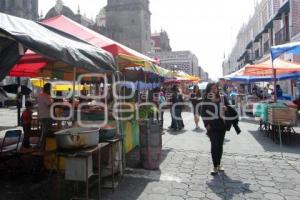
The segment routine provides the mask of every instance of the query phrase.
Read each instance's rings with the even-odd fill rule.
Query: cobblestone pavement
[[[243,133],[237,136],[233,131],[226,134],[222,163],[226,171],[215,176],[210,176],[210,171],[212,166],[210,154],[210,144],[204,130],[194,131],[193,116],[189,113],[184,113],[185,130],[180,132],[171,132],[165,131],[163,138],[163,146],[162,161],[160,166],[160,170],[154,171],[132,168],[127,168],[125,174],[114,193],[109,190],[104,190],[102,194],[103,199],[108,200],[122,199],[129,200],[141,199],[150,200],[157,200],[164,199],[168,200],[225,199],[244,199],[299,200],[300,198],[300,128],[295,128],[297,135],[293,136],[291,142],[285,141],[281,150],[278,144],[273,142],[266,134],[257,131],[258,125],[253,119],[249,118],[243,119],[240,124]],[[6,110],[5,112],[0,109],[0,127],[6,124],[3,120],[2,116],[8,116],[13,118],[8,120],[13,121],[15,116]],[[29,191],[16,191],[19,195],[28,193],[33,194],[34,187],[39,188],[42,183],[36,183]],[[45,199],[46,195],[41,192],[41,196],[33,195],[30,199]],[[170,124],[170,118],[166,113],[165,120],[165,128]],[[14,191],[9,190],[10,196],[9,197],[13,196]],[[4,194],[0,199],[7,199]],[[15,183],[15,187],[20,187],[19,185]],[[0,191],[3,195],[3,188]],[[48,191],[44,187],[44,191]],[[24,188],[29,187],[25,185]]]
[[[176,200],[184,199],[188,200],[205,199],[262,199],[279,200],[283,199],[292,200],[300,200],[300,173],[296,171],[294,167],[285,160],[280,157],[230,154],[223,155],[223,165],[227,171],[214,176],[210,176],[211,164],[211,159],[209,155],[204,152],[164,149],[163,156],[163,160],[159,171],[148,171],[140,169],[126,169],[126,175],[115,193],[111,195],[106,194],[104,199],[141,199],[150,200],[165,199]]]
[[[257,131],[259,125],[252,119],[245,118],[240,124],[241,128],[244,131],[238,136],[232,131],[226,134],[224,149],[224,154],[222,163],[226,170],[225,173],[220,173],[216,176],[211,176],[210,172],[212,164],[210,154],[210,144],[204,130],[198,132],[193,130],[193,117],[185,112],[184,117],[186,130],[178,133],[167,132],[163,137],[163,160],[158,171],[150,171],[139,169],[127,169],[124,177],[116,192],[110,195],[106,194],[104,199],[136,199],[155,200],[164,199],[169,200],[223,199],[241,199],[300,200],[300,144],[299,135],[296,135],[290,144],[284,143],[282,149],[284,158],[281,155],[279,145],[275,143],[263,133]],[[165,126],[171,123],[168,117]],[[299,127],[295,131],[300,132]]]

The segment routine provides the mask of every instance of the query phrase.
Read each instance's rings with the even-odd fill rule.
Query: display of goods
[[[266,122],[268,119],[268,104],[264,103],[258,103],[254,104],[253,112],[255,116],[260,118],[262,121]]]
[[[84,148],[88,147],[95,146],[98,144],[99,140],[99,128],[68,128],[70,129],[65,129],[54,133],[55,135],[58,148],[63,149],[73,149]]]
[[[297,118],[298,110],[293,108],[276,106],[273,105],[268,108],[268,120],[270,124],[277,125],[281,125],[296,126],[297,124]]]

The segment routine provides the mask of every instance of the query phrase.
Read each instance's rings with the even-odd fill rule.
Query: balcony
[[[255,59],[255,54],[253,53],[247,53],[245,57],[244,63],[245,65],[248,64],[253,64],[253,62]]]
[[[289,35],[291,27],[284,27],[281,29],[276,33],[275,34],[275,43],[276,45],[280,45],[286,43],[290,41],[290,33]]]
[[[263,51],[265,55],[266,54],[269,53],[270,45],[270,41],[268,40],[264,43],[263,47]]]
[[[259,50],[256,50],[254,56],[255,56],[255,60],[257,60],[261,58],[261,56]]]

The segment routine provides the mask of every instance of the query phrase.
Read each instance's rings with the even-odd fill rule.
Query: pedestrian
[[[28,148],[30,147],[30,142],[29,140],[31,132],[32,116],[32,109],[33,105],[30,101],[26,101],[25,106],[26,109],[22,112],[21,119],[21,123],[23,128],[24,136],[23,143],[23,147]]]
[[[178,97],[177,95],[178,100],[177,103],[180,103],[175,107],[175,111],[177,120],[177,130],[182,130],[184,127],[184,125],[182,117],[182,110],[184,109],[184,105],[181,104],[184,103],[184,99],[182,90],[179,87],[178,92]]]
[[[164,105],[166,104],[166,100],[165,95],[162,88],[161,87],[159,94],[158,100],[159,110],[159,120],[160,128],[161,132],[163,132],[163,128],[164,116]]]
[[[184,126],[183,121],[181,115],[182,109],[182,105],[177,104],[184,101],[183,100],[182,93],[181,95],[178,88],[175,84],[172,88],[172,92],[171,104],[172,102],[171,109],[171,116],[172,120],[171,125],[169,128],[174,130],[175,131],[182,130]]]
[[[276,90],[277,98],[281,99],[283,96],[283,92],[279,84],[276,85]]]
[[[220,171],[224,171],[224,169],[221,165],[221,161],[223,152],[223,146],[226,129],[225,122],[222,116],[226,116],[224,114],[227,110],[228,103],[225,96],[221,97],[219,91],[218,85],[215,83],[209,83],[206,88],[206,92],[201,108],[201,116],[207,131],[207,134],[210,139],[211,145],[211,153],[213,164],[213,169],[210,174],[215,175]]]
[[[53,99],[52,99],[50,94],[51,92],[51,85],[50,83],[46,83],[43,88],[43,92],[39,95],[37,99],[38,109],[38,119],[40,120],[41,124],[41,134],[40,139],[38,145],[39,147],[44,148],[45,144],[45,139],[48,132],[51,127],[52,123],[52,120],[50,114],[50,109],[52,102],[53,104]]]
[[[195,85],[193,88],[193,92],[191,93],[190,100],[192,104],[193,108],[194,118],[195,126],[195,130],[199,130],[200,129],[199,125],[200,103],[202,99],[201,96],[201,92],[198,86],[199,85]]]
[[[175,118],[175,109],[174,104],[177,103],[177,90],[178,90],[176,85],[173,85],[172,89],[171,87],[171,99],[170,97],[171,107],[170,111],[171,117],[171,126],[168,128],[171,129],[175,130],[177,126]]]

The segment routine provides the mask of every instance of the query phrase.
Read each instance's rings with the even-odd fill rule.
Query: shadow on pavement
[[[177,135],[182,134],[188,131],[185,129],[180,130],[176,131],[169,129],[165,132],[167,132],[172,135]]]
[[[159,182],[161,176],[161,172],[160,169],[156,170],[147,170],[142,168],[142,164],[140,163],[139,167],[134,169],[127,168],[124,176],[122,180],[114,193],[112,193],[108,190],[104,190],[103,195],[103,199],[112,200],[118,200],[120,199],[125,200],[144,199],[146,199],[141,196],[143,192],[144,194],[147,187],[152,187],[154,182],[156,185],[158,181]],[[160,163],[162,163],[167,157],[168,153],[172,151],[172,149],[163,149],[161,153],[161,158]],[[161,188],[161,189],[157,187],[152,189],[157,190],[163,190],[163,188]]]
[[[270,152],[280,152],[280,146],[278,141],[276,142],[277,141],[274,142],[270,136],[269,138],[265,132],[257,131],[248,131],[264,149],[265,151]],[[283,146],[282,151],[286,153],[300,154],[300,134],[296,133],[297,134],[292,135],[290,139],[287,136],[283,135],[282,134],[282,138]]]
[[[209,182],[207,182],[208,187],[213,191],[215,195],[216,195],[222,199],[227,199],[229,200],[234,199],[238,199],[239,195],[242,194],[244,195],[246,193],[250,193],[254,192],[249,189],[250,184],[248,183],[243,183],[243,182],[239,180],[235,180],[226,175],[226,173],[221,173],[218,175],[213,176],[213,179]]]
[[[239,122],[244,122],[257,125],[259,126],[259,122],[257,121],[253,118],[243,118],[239,120],[241,121]]]
[[[201,128],[197,130],[195,129],[193,129],[192,132],[201,133],[206,132],[206,130],[205,129],[201,129]]]

